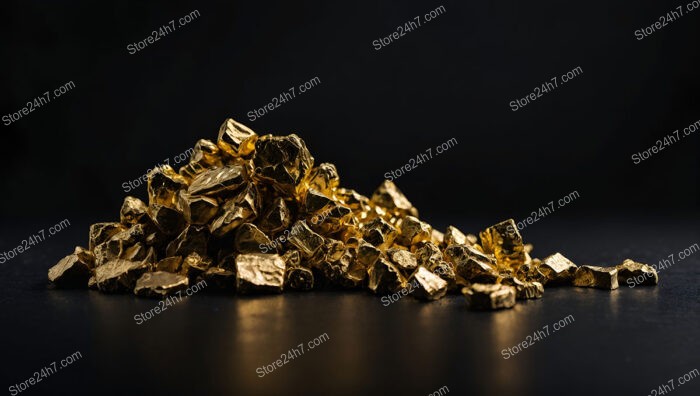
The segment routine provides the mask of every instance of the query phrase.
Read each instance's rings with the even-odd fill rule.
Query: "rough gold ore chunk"
[[[381,249],[386,249],[392,244],[397,234],[396,228],[380,217],[374,219],[365,225],[363,233],[363,238],[368,242]]]
[[[444,297],[447,291],[448,283],[437,275],[431,272],[421,265],[411,276],[408,282],[417,286],[413,295],[417,298],[427,300],[436,300]]]
[[[137,280],[143,273],[147,272],[149,265],[144,262],[117,259],[112,260],[101,266],[95,268],[95,275],[97,286],[100,291],[112,293],[117,292],[130,292],[133,290]]]
[[[127,196],[124,200],[123,204],[120,211],[120,219],[121,223],[128,225],[139,223],[139,222],[144,215],[146,215],[147,210],[147,206],[144,202],[137,198],[131,196]]]
[[[360,239],[358,244],[357,259],[358,262],[367,269],[375,263],[382,253],[380,250],[371,244],[366,242],[364,239]]]
[[[437,246],[431,242],[423,242],[411,247],[416,257],[418,265],[421,265],[431,269],[440,262],[444,260],[443,254]]]
[[[515,287],[498,284],[483,284],[475,283],[468,287],[464,287],[462,291],[467,301],[468,308],[476,310],[490,310],[512,308],[516,302],[516,291]]]
[[[278,196],[266,209],[260,219],[259,226],[262,230],[273,234],[286,229],[290,226],[293,220],[291,213],[284,199]]]
[[[71,254],[62,259],[55,265],[48,270],[48,279],[58,287],[63,288],[83,288],[87,285],[91,275],[91,266],[85,259],[78,254]]]
[[[437,246],[441,246],[444,245],[444,233],[441,232],[435,229],[432,229],[431,236],[431,242],[437,245]]]
[[[238,292],[244,294],[274,292],[282,292],[284,283],[285,273],[285,262],[278,254],[269,254],[253,253],[251,254],[242,254],[236,257],[236,282]]]
[[[292,266],[287,268],[285,279],[285,288],[293,290],[297,290],[304,291],[313,289],[314,285],[314,277],[313,273],[310,269],[299,266]]]
[[[328,163],[323,163],[316,167],[312,168],[308,174],[306,183],[309,189],[314,189],[328,196],[332,196],[334,191],[339,185],[340,179],[335,165]]]
[[[160,298],[177,293],[179,291],[186,289],[190,283],[186,276],[163,271],[162,271],[144,273],[137,281],[134,290],[134,294],[145,297]]]
[[[615,267],[603,268],[605,267],[583,265],[577,268],[574,278],[573,283],[574,286],[585,287],[591,287],[612,290],[618,288],[618,272]]]
[[[577,266],[558,252],[543,259],[538,269],[540,273],[544,276],[543,284],[550,285],[559,285],[570,284],[574,277],[577,267]]]
[[[544,293],[544,289],[543,285],[539,282],[522,281],[516,277],[507,277],[503,279],[502,284],[510,286],[514,286],[516,290],[516,299],[537,299],[542,297]]]
[[[194,280],[200,275],[204,272],[212,265],[212,260],[208,257],[202,256],[194,252],[185,257],[182,263],[181,268],[181,272],[189,277],[190,280]]]
[[[418,217],[418,212],[411,203],[392,181],[388,180],[384,180],[373,194],[371,198],[371,202],[390,211],[395,211],[404,214],[408,214]]]
[[[255,150],[255,144],[258,137],[256,133],[246,126],[230,118],[224,121],[219,130],[217,144],[220,149],[232,157],[245,156],[251,153]]]
[[[302,259],[301,254],[298,250],[294,249],[288,249],[282,256],[282,257],[285,261],[286,265],[288,268],[302,265]]]
[[[158,271],[165,271],[175,273],[180,271],[183,261],[183,257],[179,256],[175,256],[171,257],[167,257],[162,259],[156,263],[155,268]]]
[[[394,293],[407,286],[406,280],[398,268],[382,257],[381,257],[368,269],[368,288],[376,294]]]
[[[255,169],[254,177],[262,182],[271,184],[273,188],[283,194],[293,195],[297,192],[297,188],[303,181],[313,166],[314,159],[309,152],[303,140],[294,134],[286,136],[278,136],[266,135],[259,138],[255,145],[255,155],[253,159],[253,165]]]
[[[186,189],[188,184],[187,180],[182,176],[174,171],[170,164],[157,167],[148,174],[148,190],[149,204],[156,204],[168,206],[175,206],[177,199],[177,193],[182,189]]]
[[[209,168],[220,167],[222,166],[219,147],[211,141],[206,139],[200,139],[194,146],[192,155],[189,163],[195,163],[203,167]]]
[[[457,290],[458,282],[457,276],[455,273],[454,268],[452,264],[444,260],[440,260],[429,269],[435,274],[447,282],[448,290],[449,292]],[[466,282],[461,282],[464,280],[460,278],[460,283],[466,284]]]
[[[656,270],[652,266],[634,261],[630,259],[625,259],[623,263],[617,266],[618,274],[618,282],[625,282],[629,285],[654,285],[658,284],[658,275]]]
[[[485,253],[494,254],[496,258],[499,269],[516,269],[525,262],[524,247],[522,238],[513,219],[509,219],[489,227],[480,233],[481,242]]]
[[[431,241],[432,233],[432,227],[427,223],[421,221],[415,217],[411,216],[405,216],[401,222],[400,229],[400,236],[398,239],[399,243],[405,246],[410,246],[425,241]]]
[[[210,228],[213,235],[220,237],[225,235],[242,224],[254,220],[258,215],[261,205],[261,198],[256,186],[252,183],[248,183],[245,189],[238,193],[234,198],[227,201],[223,206],[222,210],[223,214],[212,222]]]
[[[354,212],[359,214],[360,213],[369,211],[371,209],[370,204],[370,199],[367,197],[356,192],[355,190],[343,188],[338,188],[335,192],[336,196],[342,203],[348,207]]]
[[[187,191],[192,196],[202,195],[211,196],[215,196],[234,191],[245,183],[247,176],[244,167],[240,165],[235,164],[219,168],[208,169],[200,173],[194,178]]]
[[[201,255],[206,255],[209,235],[205,226],[196,226],[190,225],[172,241],[168,245],[166,249],[166,256],[185,256],[191,253],[195,252]]]
[[[267,251],[266,247],[271,246],[272,242],[268,236],[256,226],[250,223],[247,223],[240,226],[236,231],[234,242],[234,246],[237,252],[242,253],[262,253]]]
[[[85,263],[89,266],[89,268],[93,269],[95,265],[95,256],[93,252],[80,246],[76,246],[74,250],[73,254],[77,255],[80,260]]]
[[[90,251],[94,251],[95,247],[107,241],[113,236],[118,233],[126,229],[122,224],[114,222],[106,222],[104,223],[97,223],[90,226],[89,233],[89,244],[88,248]]]
[[[169,236],[172,235],[177,235],[186,227],[186,222],[181,212],[172,207],[156,204],[151,204],[148,209],[148,213],[153,222],[162,233]]]
[[[453,226],[448,226],[445,233],[444,238],[444,242],[445,246],[456,245],[471,245],[472,243],[468,241],[467,236],[463,233],[457,228]]]
[[[411,274],[418,266],[416,258],[414,254],[406,250],[394,248],[387,250],[386,254],[390,261],[398,267],[405,274]]]
[[[217,200],[204,196],[192,196],[185,190],[180,190],[178,198],[178,205],[182,210],[185,219],[188,223],[196,225],[205,225],[217,214],[219,207]]]
[[[208,290],[217,291],[231,291],[235,290],[236,280],[235,272],[218,267],[210,267],[197,278],[198,282],[203,280],[206,285]]]
[[[301,253],[304,257],[308,258],[313,257],[316,252],[324,243],[323,237],[311,230],[306,223],[307,222],[303,221],[297,221],[292,228],[289,237],[289,242],[295,246]]]
[[[496,268],[494,259],[472,247],[467,245],[452,245],[444,250],[445,259],[454,265],[456,275],[457,275],[470,282],[485,283],[495,283],[499,274]]]

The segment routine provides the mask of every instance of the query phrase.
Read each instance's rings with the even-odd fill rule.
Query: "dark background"
[[[578,264],[612,265],[629,256],[653,264],[699,241],[699,131],[635,166],[630,157],[663,137],[700,119],[700,9],[638,42],[633,31],[652,24],[682,2],[497,2],[483,3],[450,1],[340,2],[201,2],[123,3],[16,1],[0,3],[3,63],[0,115],[14,113],[43,93],[73,80],[76,88],[1,130],[3,165],[0,250],[11,250],[21,240],[65,218],[72,226],[0,267],[0,316],[3,358],[0,387],[24,381],[36,370],[79,349],[85,358],[23,394],[427,394],[447,384],[452,394],[647,394],[658,385],[698,367],[698,255],[661,274],[659,287],[629,290],[546,289],[545,297],[496,314],[467,312],[461,297],[450,297],[430,305],[406,298],[388,308],[366,293],[310,293],[245,299],[200,294],[143,325],[134,325],[132,315],[152,309],[154,301],[87,291],[47,290],[46,270],[78,244],[86,244],[88,223],[117,220],[126,181],[137,179],[156,164],[188,150],[199,138],[215,139],[221,121],[231,116],[262,134],[300,134],[318,162],[336,163],[343,184],[369,196],[387,171],[401,167],[419,153],[455,137],[459,144],[395,181],[426,219],[441,229],[451,223],[473,232],[508,217],[519,218],[576,190],[581,197],[523,232],[526,241],[534,243],[536,258],[559,250]],[[275,360],[279,354],[326,331],[332,339],[311,354],[260,380],[254,368]],[[521,341],[530,333],[572,313],[577,323],[510,360],[502,360],[500,350]],[[508,102],[526,96],[537,86],[580,65],[584,74],[513,113]],[[253,122],[245,115],[280,94],[317,76],[322,84]],[[377,52],[371,42],[443,4],[444,14]],[[131,56],[126,47],[197,8],[198,18]],[[673,394],[697,394],[699,379]],[[131,194],[145,198],[144,185]]]
[[[114,218],[124,193],[121,183],[138,178],[154,165],[185,151],[201,138],[215,139],[220,123],[229,116],[245,123],[259,133],[300,134],[318,162],[335,162],[344,185],[369,195],[382,180],[385,172],[401,167],[422,151],[455,137],[460,144],[395,181],[427,218],[436,213],[465,216],[519,217],[576,189],[582,197],[564,212],[696,210],[698,206],[699,137],[691,136],[636,166],[629,157],[652,146],[655,141],[700,119],[700,65],[698,12],[687,15],[640,42],[633,31],[652,24],[683,1],[612,4],[600,1],[571,4],[549,1],[532,3],[502,2],[488,4],[448,1],[354,2],[224,2],[220,3],[166,2],[160,4],[24,1],[3,3],[3,77],[2,115],[16,111],[40,94],[74,80],[75,89],[9,126],[2,126],[5,167],[0,215],[17,218],[32,215],[82,216],[94,221]],[[376,52],[371,41],[391,34],[399,25],[444,4],[445,14]],[[584,74],[513,113],[508,102],[523,97],[544,82],[580,66]],[[267,105],[273,97],[316,76],[322,84],[251,123],[246,112]],[[202,16],[131,56],[126,45],[142,40],[155,29],[196,9]],[[144,186],[131,193],[145,197]]]

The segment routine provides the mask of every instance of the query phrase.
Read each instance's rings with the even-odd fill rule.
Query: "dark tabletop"
[[[658,287],[622,287],[613,291],[578,288],[547,288],[543,299],[523,302],[513,309],[496,312],[468,312],[462,296],[452,296],[433,303],[422,303],[409,296],[385,307],[380,298],[364,292],[311,292],[246,298],[196,293],[138,325],[133,316],[153,309],[158,301],[126,295],[106,295],[86,290],[52,290],[46,283],[47,269],[85,239],[87,224],[76,223],[1,266],[0,291],[3,355],[2,385],[10,387],[31,378],[33,373],[79,351],[81,357],[18,394],[235,394],[239,395],[304,394],[332,395],[387,394],[426,395],[436,391],[445,394],[647,394],[673,379],[674,395],[699,394],[700,377],[680,386],[677,379],[700,367],[698,282],[700,251],[681,261],[677,253],[700,241],[697,216],[619,218],[607,216],[590,216],[585,219],[552,218],[522,230],[526,240],[535,244],[535,258],[560,250],[578,264],[612,265],[629,256],[653,264],[674,254],[675,264],[661,272]],[[3,229],[2,245],[5,250],[45,225],[36,221],[37,226],[20,225]],[[272,364],[302,342],[305,350],[264,376],[258,368]],[[548,325],[550,334],[535,340],[527,337]],[[512,354],[503,351],[523,342],[529,347]],[[487,223],[464,222],[464,229],[478,229]],[[552,326],[571,315],[567,325],[556,332]],[[307,342],[317,339],[318,346],[310,350]]]

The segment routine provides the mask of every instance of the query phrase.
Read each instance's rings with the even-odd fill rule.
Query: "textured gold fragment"
[[[523,281],[515,277],[507,277],[500,283],[507,285],[515,287],[516,291],[516,299],[534,299],[541,298],[544,293],[544,289],[543,285],[539,282],[533,281]]]
[[[416,245],[411,248],[415,254],[417,261],[418,265],[424,266],[427,268],[431,268],[436,265],[444,259],[442,251],[436,245],[431,242],[424,242]]]
[[[174,294],[188,287],[189,281],[187,277],[183,275],[162,271],[144,273],[137,281],[134,288],[134,294],[141,296],[155,298],[159,298]]]
[[[105,292],[130,292],[133,290],[137,280],[141,275],[147,271],[149,267],[147,263],[120,259],[116,259],[108,262],[102,266],[96,267],[95,271],[96,283],[99,290]]]
[[[85,261],[85,259],[78,254],[71,254],[62,259],[54,266],[49,269],[48,278],[52,282],[58,287],[65,288],[85,288],[91,276],[91,272],[89,263]]]
[[[374,219],[365,225],[363,233],[363,238],[368,242],[381,249],[386,249],[392,244],[397,234],[396,228],[380,217]]]
[[[417,216],[417,212],[411,203],[392,181],[388,180],[382,181],[382,183],[373,194],[371,198],[371,202],[390,211],[395,211],[406,214]]]
[[[455,273],[467,281],[479,283],[494,283],[498,278],[499,274],[496,267],[496,262],[492,257],[481,252],[471,246],[465,245],[451,245],[444,250],[446,261],[452,263],[455,269]]]
[[[623,263],[617,266],[618,274],[618,281],[629,284],[640,285],[654,285],[658,284],[658,275],[656,270],[652,266],[634,261],[630,259],[625,259]]]
[[[236,257],[236,282],[238,292],[243,294],[252,293],[257,293],[282,292],[284,284],[285,272],[285,262],[279,255],[274,254],[251,253],[253,254],[242,254]]]
[[[285,287],[292,290],[296,290],[305,291],[310,290],[314,288],[314,278],[313,273],[310,269],[299,266],[293,266],[287,268],[285,279]]]
[[[145,217],[147,210],[147,206],[144,202],[137,198],[131,196],[127,196],[124,200],[123,204],[120,211],[120,220],[122,224],[128,225],[135,224],[139,222],[144,215]]]
[[[313,166],[314,160],[303,141],[296,135],[292,134],[287,136],[278,136],[266,135],[259,138],[255,144],[255,155],[253,159],[253,165],[255,170],[254,177],[264,183],[269,183],[276,190],[284,194],[293,195],[297,192],[297,188],[305,178]]]
[[[272,242],[267,235],[256,226],[250,223],[247,223],[242,225],[237,229],[234,242],[234,246],[237,251],[241,253],[262,253],[266,251],[265,246],[270,246]]]
[[[472,243],[468,241],[467,236],[463,233],[457,228],[453,226],[448,226],[445,232],[444,239],[444,243],[446,246],[455,245],[471,245]]]
[[[480,233],[480,238],[482,243],[482,247],[485,253],[494,254],[496,258],[499,269],[510,269],[514,270],[525,261],[524,248],[522,238],[513,219],[509,219],[490,227]]]
[[[175,273],[180,271],[183,260],[183,257],[179,256],[174,256],[168,257],[162,259],[156,263],[155,268],[158,271],[165,271]]]
[[[387,260],[381,257],[368,269],[368,287],[373,293],[380,294],[393,293],[398,291],[406,286],[406,280],[398,268],[397,268]]]
[[[255,147],[255,143],[258,137],[256,133],[246,126],[230,118],[224,121],[219,130],[217,144],[220,149],[229,155],[235,157],[248,155],[254,151]]]
[[[416,298],[428,300],[436,300],[445,296],[448,284],[447,282],[421,265],[411,276],[408,282],[417,286],[413,294]]]
[[[475,310],[490,310],[511,308],[515,305],[516,299],[516,291],[514,287],[500,284],[483,284],[475,283],[468,287],[463,287],[462,292],[466,299],[468,307]]]
[[[570,284],[572,281],[577,268],[577,266],[558,252],[543,259],[542,262],[538,268],[539,272],[544,276],[544,284],[549,285],[561,285]]]
[[[168,165],[158,166],[148,174],[148,188],[149,204],[156,204],[168,206],[175,206],[178,192],[182,189],[187,188],[188,184],[187,180],[182,176],[174,171],[172,167]]]
[[[122,224],[115,222],[110,222],[108,223],[97,223],[90,226],[89,235],[89,250],[92,251],[96,248],[95,247],[107,241],[113,236],[126,228]]]
[[[414,254],[409,251],[401,249],[393,248],[388,250],[387,250],[386,254],[389,259],[395,266],[401,270],[403,274],[411,274],[418,267],[417,260]]]
[[[574,286],[585,287],[591,287],[610,290],[618,288],[618,272],[615,267],[603,268],[605,267],[583,265],[577,268],[572,282]]]
[[[217,214],[219,207],[217,200],[206,196],[192,196],[185,190],[181,190],[178,197],[178,207],[180,207],[183,213],[185,219],[189,224],[202,225],[206,224]]]
[[[401,220],[400,231],[400,236],[398,240],[399,243],[404,246],[410,246],[425,241],[431,241],[432,235],[432,227],[427,223],[421,221],[413,216],[406,216]]]
[[[181,267],[181,272],[190,278],[190,280],[194,280],[200,275],[208,269],[212,264],[212,259],[194,252],[186,256],[183,261]]]
[[[316,167],[312,168],[308,174],[306,183],[308,189],[314,189],[328,196],[332,196],[335,189],[339,186],[340,180],[337,169],[336,169],[335,165],[328,163],[323,163]]]
[[[324,241],[323,237],[311,230],[308,226],[305,221],[297,221],[292,228],[290,233],[289,242],[293,244],[301,253],[303,256],[308,258],[313,257],[317,250],[323,245]]]
[[[275,233],[287,229],[291,224],[293,220],[291,213],[284,199],[279,197],[278,197],[268,206],[263,214],[259,224],[259,227],[263,230],[270,233]]]
[[[234,191],[244,184],[247,177],[245,169],[243,166],[235,164],[219,168],[208,169],[200,173],[194,178],[187,191],[189,195],[194,196],[202,195],[209,196],[217,196],[229,192]]]

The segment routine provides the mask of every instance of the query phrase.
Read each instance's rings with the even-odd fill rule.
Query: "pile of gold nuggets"
[[[316,165],[303,140],[295,134],[286,136],[258,135],[249,128],[228,118],[219,129],[218,141],[198,140],[189,163],[176,171],[168,165],[157,168],[148,175],[148,205],[136,197],[126,196],[120,212],[120,222],[97,223],[90,227],[88,248],[79,247],[49,270],[49,280],[61,288],[87,287],[110,293],[129,292],[142,296],[162,298],[187,288],[195,282],[206,281],[206,290],[245,294],[326,289],[368,289],[379,295],[404,293],[410,284],[412,294],[419,299],[437,300],[449,293],[462,292],[473,309],[513,308],[517,299],[542,298],[545,285],[566,285],[615,289],[621,281],[643,275],[646,284],[657,284],[658,276],[651,266],[627,260],[615,267],[577,266],[558,252],[543,259],[531,258],[532,245],[524,243],[513,220],[497,223],[477,235],[465,234],[451,225],[442,233],[419,219],[417,210],[392,181],[385,180],[369,198],[341,185],[335,165],[328,163]]]

